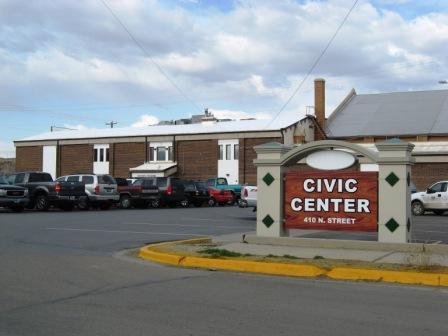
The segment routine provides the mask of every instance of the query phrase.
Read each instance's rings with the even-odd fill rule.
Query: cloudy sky
[[[278,112],[311,67],[343,19],[354,0],[303,1],[297,0],[20,0],[0,0],[0,156],[14,156],[13,140],[49,131],[51,125],[75,128],[104,128],[107,121],[114,120],[121,126],[140,126],[163,120],[185,117],[200,113],[206,106],[220,116],[268,118]],[[280,117],[303,116],[308,105],[313,105],[312,86],[314,77],[324,77],[327,81],[327,111],[331,111],[353,87],[360,93],[438,89],[445,88],[437,82],[448,78],[448,0],[360,0],[353,12],[308,80]],[[107,4],[134,37],[134,42],[102,2]],[[146,53],[139,48],[137,42],[145,49]]]

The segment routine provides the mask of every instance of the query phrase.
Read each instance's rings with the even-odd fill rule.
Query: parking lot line
[[[195,227],[204,228],[204,225],[190,224],[174,224],[154,223],[134,222],[124,222],[120,224],[127,225],[134,225],[155,226],[160,226],[181,227]],[[213,225],[213,228],[235,229],[242,229],[246,230],[251,228],[248,226],[235,226]]]
[[[45,230],[52,230],[69,231],[90,232],[94,232],[115,233],[120,233],[141,234],[162,235],[183,236],[200,236],[198,237],[210,236],[210,234],[184,233],[186,234],[180,233],[156,232],[140,231],[135,231],[113,230],[102,230],[90,229],[68,228],[45,228]]]

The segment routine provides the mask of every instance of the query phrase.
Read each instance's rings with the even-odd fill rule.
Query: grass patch
[[[282,256],[282,258],[289,259],[301,259],[299,258],[298,257],[286,254]]]
[[[319,260],[326,259],[322,256],[316,255],[318,256],[316,256],[312,259],[317,260]]]
[[[244,254],[236,252],[233,252],[225,249],[209,248],[208,249],[204,249],[199,251],[201,253],[206,254],[214,258],[225,257],[240,257],[253,256],[250,254]]]

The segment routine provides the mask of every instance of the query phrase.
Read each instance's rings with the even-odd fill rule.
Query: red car
[[[235,199],[234,198],[234,193],[230,190],[221,190],[210,187],[209,187],[208,191],[210,196],[208,203],[209,206],[214,206],[218,204],[222,206],[229,203],[230,204],[234,203]]]

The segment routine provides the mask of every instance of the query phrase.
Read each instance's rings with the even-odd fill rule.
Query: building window
[[[109,148],[104,146],[103,147],[97,146],[99,147],[94,148],[94,152],[93,157],[94,155],[93,161],[96,162],[109,162]]]
[[[234,146],[234,155],[233,159],[235,160],[239,160],[239,146],[240,145],[236,144]]]
[[[231,160],[231,145],[229,144],[227,145],[226,146],[226,160]]]
[[[148,147],[149,155],[149,162],[169,162],[169,161],[173,162],[174,156],[174,150],[172,142],[151,142],[149,148]]]
[[[166,161],[166,154],[167,148],[165,147],[157,147],[157,161]]]
[[[223,160],[224,157],[223,152],[223,145],[219,145],[219,155],[218,159],[221,160]]]

